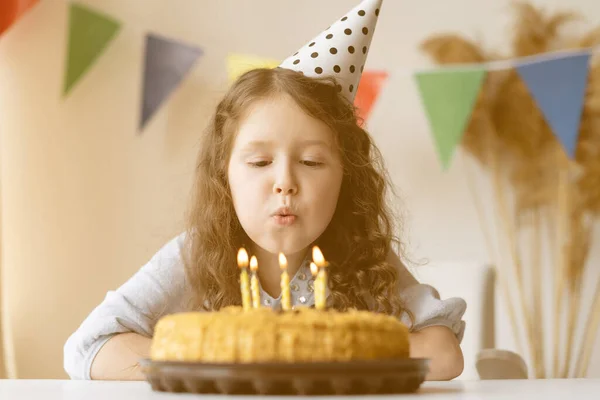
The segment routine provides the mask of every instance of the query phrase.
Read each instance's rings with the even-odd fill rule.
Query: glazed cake
[[[302,308],[292,311],[275,311],[267,307],[244,310],[240,307],[228,307],[218,312],[189,312],[167,315],[157,322],[151,348],[151,359],[155,361],[168,361],[220,363],[318,362],[395,359],[409,357],[409,329],[395,317],[364,311],[351,310],[343,312],[310,308]]]

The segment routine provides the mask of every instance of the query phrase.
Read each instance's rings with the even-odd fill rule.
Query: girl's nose
[[[288,183],[283,182],[281,183],[275,183],[273,189],[273,194],[293,195],[297,194],[297,186],[288,182]]]

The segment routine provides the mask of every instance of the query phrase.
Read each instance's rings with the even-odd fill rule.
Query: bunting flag
[[[243,54],[229,54],[227,58],[227,70],[229,83],[232,83],[242,75],[250,70],[258,68],[277,68],[281,62],[273,59]]]
[[[388,77],[388,73],[384,71],[364,71],[360,81],[354,103],[358,110],[359,117],[366,121],[369,116],[373,106],[377,99],[381,90],[381,89]]]
[[[81,77],[85,74],[106,48],[109,43],[113,40],[120,29],[120,23],[114,19],[78,4],[70,4],[68,48],[67,57],[67,67],[64,82],[63,95],[67,95]]]
[[[139,127],[143,129],[154,113],[180,83],[203,53],[202,49],[153,34],[148,34],[146,38],[145,51],[145,60],[143,86],[143,102]]]
[[[482,84],[488,71],[514,68],[524,83],[551,130],[570,158],[575,157],[588,80],[591,57],[600,47],[567,52],[538,54],[520,59],[500,60],[462,67],[456,65],[413,73],[437,151],[444,169],[447,169],[469,121]],[[180,83],[203,53],[200,48],[148,33],[145,43],[145,56],[142,99],[139,128],[144,128],[153,115]],[[121,22],[107,15],[80,4],[72,3],[69,7],[67,48],[63,81],[63,96],[67,95],[89,70],[116,37],[121,28]],[[368,119],[388,76],[388,71],[364,71],[354,101],[360,118],[364,121]],[[256,68],[276,68],[282,64],[280,60],[236,53],[227,55],[226,65],[228,78],[230,83],[249,70]],[[40,0],[0,0],[0,35],[4,32]]]
[[[29,11],[31,7],[38,3],[38,0],[0,0],[0,36],[9,28],[22,16]]]
[[[486,73],[485,67],[476,66],[469,69],[459,70],[460,69],[438,70],[416,73],[415,77],[424,107],[443,168],[447,169],[455,149],[460,142],[470,117]]]
[[[588,78],[589,64],[591,54],[587,52],[546,59],[535,59],[530,62],[518,64],[516,69],[543,115],[546,121],[570,158],[574,158],[577,145],[580,124]]]

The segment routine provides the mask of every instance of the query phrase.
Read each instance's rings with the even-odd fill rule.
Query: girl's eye
[[[268,161],[256,161],[254,162],[249,162],[249,166],[250,165],[253,167],[263,167],[267,166],[272,162]]]
[[[314,161],[308,160],[304,160],[300,162],[303,163],[301,164],[311,167],[318,167],[323,165],[325,163]]]

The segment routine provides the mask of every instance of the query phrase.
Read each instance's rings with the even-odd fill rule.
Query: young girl
[[[256,69],[241,76],[220,102],[204,135],[197,164],[195,189],[186,231],[167,244],[131,278],[115,291],[110,291],[68,340],[64,349],[64,367],[72,379],[145,379],[136,365],[140,358],[148,357],[154,325],[163,315],[186,310],[216,310],[229,305],[241,304],[236,251],[243,246],[258,257],[261,301],[265,306],[280,307],[278,252],[287,256],[292,303],[296,308],[314,304],[311,275],[308,266],[310,247],[318,245],[331,265],[329,272],[328,304],[338,309],[357,308],[395,315],[410,327],[410,356],[431,358],[429,379],[451,379],[462,373],[463,359],[459,344],[464,330],[462,318],[466,304],[460,299],[441,300],[433,287],[417,283],[393,251],[393,217],[385,201],[388,182],[380,155],[367,132],[359,126],[352,102],[361,72],[345,66],[349,75],[332,76],[315,71],[314,65],[291,67],[302,63],[304,53],[312,54],[334,42],[323,42],[342,32],[340,40],[347,40],[347,20],[351,17],[373,30],[381,1],[366,0],[322,34],[323,41],[310,43],[276,69]],[[368,44],[371,40],[363,38],[361,43],[336,42],[341,49]],[[362,64],[367,51],[361,51]]]

